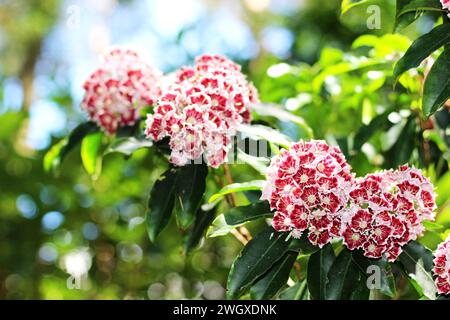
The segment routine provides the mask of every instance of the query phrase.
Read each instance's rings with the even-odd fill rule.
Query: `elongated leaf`
[[[149,210],[147,214],[147,227],[149,238],[153,242],[169,221],[174,207],[175,197],[176,183],[178,172],[176,168],[171,168],[164,173],[155,183],[151,191],[148,204]]]
[[[44,169],[47,171],[57,169],[63,161],[69,152],[79,144],[83,139],[87,135],[99,131],[98,127],[95,123],[91,122],[87,122],[79,125],[74,129],[72,131],[67,138],[61,141],[51,148],[47,153],[44,158]]]
[[[128,156],[130,155],[139,149],[144,148],[151,147],[153,144],[153,142],[149,140],[145,139],[138,139],[134,137],[129,137],[125,138],[122,138],[118,139],[112,143],[106,152],[107,153],[119,152]]]
[[[185,253],[189,253],[192,250],[197,246],[204,235],[207,229],[211,222],[214,218],[216,212],[216,208],[212,208],[214,209],[208,211],[204,211],[200,209],[197,210],[194,222],[187,234],[184,247]]]
[[[241,183],[235,183],[228,185],[224,187],[215,194],[211,196],[208,202],[211,203],[217,200],[218,199],[223,197],[228,194],[245,191],[252,190],[262,190],[263,186],[265,182],[264,180],[255,180],[253,181]]]
[[[258,140],[263,139],[269,142],[287,149],[292,143],[291,139],[277,130],[266,126],[260,125],[251,125],[241,124],[238,129],[242,136],[244,138],[248,137],[254,140]]]
[[[403,252],[399,257],[401,263],[411,279],[413,279],[420,287],[423,295],[432,300],[436,299],[436,294],[437,290],[432,276],[433,260],[433,255],[431,251],[416,241],[412,241],[403,248]]]
[[[231,209],[227,212],[218,216],[213,222],[209,231],[208,232],[208,237],[213,237],[222,236],[227,234],[233,229],[246,223],[260,218],[272,216],[273,214],[270,209],[269,203],[265,200],[245,206],[241,206],[235,207]]]
[[[306,280],[302,280],[304,281],[298,282],[293,286],[284,290],[280,295],[279,298],[282,300],[309,300],[309,294]]]
[[[184,229],[188,228],[193,221],[196,212],[200,204],[206,188],[206,177],[208,173],[208,169],[206,165],[202,163],[203,164],[188,164],[178,169],[178,175],[176,185],[175,200],[175,204],[177,223],[180,228]]]
[[[69,134],[68,138],[67,143],[62,149],[60,155],[61,162],[62,162],[67,154],[82,141],[84,137],[90,133],[96,132],[100,130],[98,127],[95,123],[91,122],[87,122],[79,125]]]
[[[408,162],[414,150],[416,142],[416,121],[414,116],[410,116],[407,120],[396,142],[392,145],[390,149],[386,151],[384,155],[386,160],[384,165],[388,168],[393,168]]]
[[[328,281],[326,288],[326,299],[330,300],[349,299],[362,299],[369,296],[369,290],[366,285],[364,276],[354,261],[351,253],[348,249],[344,248],[337,257],[329,270]],[[360,282],[365,282],[363,287]]]
[[[412,23],[416,20],[421,16],[423,12],[428,11],[441,11],[442,9],[439,1],[433,0],[397,0],[396,16],[395,31],[398,32]]]
[[[287,253],[278,261],[271,267],[269,271],[256,281],[254,285],[250,288],[250,292],[252,299],[269,299],[276,295],[279,290],[285,285],[289,277],[290,272],[298,254],[292,251]]]
[[[65,146],[67,143],[67,139],[63,139],[51,147],[47,152],[44,157],[43,162],[43,166],[45,171],[48,172],[55,169],[60,165],[61,159],[60,157],[61,151]]]
[[[379,283],[380,287],[378,288],[382,294],[386,295],[390,297],[395,297],[396,293],[395,281],[390,263],[384,258],[378,259],[373,259],[365,257],[360,251],[353,251],[352,253],[354,260],[361,270],[367,276],[374,272],[370,269],[374,267],[381,272],[379,272]]]
[[[442,11],[442,7],[439,2],[440,1],[432,0],[397,0],[397,16],[399,16],[409,12],[424,11]]]
[[[434,63],[425,80],[422,104],[422,109],[423,113],[427,118],[444,105],[447,100],[450,99],[450,49],[445,49],[444,51]]]
[[[343,0],[341,4],[341,15],[345,14],[348,11],[355,7],[361,5],[366,4],[371,1],[369,0]]]
[[[364,143],[368,141],[376,131],[385,131],[389,129],[393,125],[388,119],[389,114],[393,111],[388,111],[381,114],[372,119],[372,121],[367,125],[362,126],[357,132],[354,139],[353,149],[359,151]]]
[[[247,154],[241,150],[239,148],[238,152],[237,159],[240,163],[245,163],[251,166],[252,167],[261,174],[264,175],[266,174],[270,161],[268,158],[252,156]]]
[[[291,122],[297,124],[305,133],[307,138],[313,138],[313,132],[312,128],[308,125],[304,119],[287,111],[281,106],[273,104],[255,104],[250,107],[261,116],[270,116],[282,121]]]
[[[412,68],[418,67],[421,62],[431,54],[445,44],[450,42],[450,24],[441,24],[433,29],[428,33],[416,39],[400,60],[396,63],[394,70],[394,77],[397,78],[403,73],[408,70]]]
[[[102,145],[103,133],[101,132],[97,132],[86,135],[82,141],[81,148],[81,157],[83,165],[87,173],[95,178],[97,177],[100,172],[101,168],[100,150]]]
[[[336,257],[333,248],[331,244],[327,244],[326,246],[311,255],[308,262],[308,275],[307,273],[308,288],[311,295],[314,299],[318,299],[322,300],[326,298],[326,288],[328,281],[328,274],[331,267]]]
[[[312,244],[310,242],[307,237],[307,233],[305,231],[299,239],[292,239],[291,244],[290,242],[289,250],[292,250],[298,252],[302,255],[308,255],[312,254],[316,252],[321,249],[319,247]]]
[[[287,233],[277,233],[272,227],[268,227],[253,238],[244,248],[231,267],[227,282],[227,294],[230,299],[235,299],[242,295],[256,280],[270,269],[288,250],[290,241],[287,240]]]

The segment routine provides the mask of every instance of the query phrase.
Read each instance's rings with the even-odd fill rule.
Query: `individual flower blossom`
[[[169,145],[171,149],[170,161],[175,165],[182,166],[190,161],[203,157],[209,165],[216,168],[225,162],[231,146],[232,136],[236,134],[237,129],[241,123],[249,123],[251,119],[250,104],[258,102],[256,89],[247,81],[245,76],[240,72],[240,66],[228,59],[218,55],[203,55],[197,58],[193,67],[182,67],[176,73],[176,81],[166,89],[158,101],[154,113],[147,116],[146,135],[156,141],[169,137]]]
[[[332,147],[319,140],[312,140],[307,142],[302,141],[295,144],[287,150],[283,150],[279,155],[273,158],[267,174],[267,180],[264,187],[262,198],[269,201],[271,209],[275,211],[272,224],[275,230],[291,233],[293,237],[299,238],[307,229],[309,242],[320,247],[328,243],[334,237],[340,236],[340,228],[341,224],[339,212],[347,203],[353,177],[350,172],[350,167],[347,163],[344,156],[338,147]]]
[[[342,217],[341,233],[345,244],[350,250],[363,249],[365,257],[380,258],[385,254],[389,261],[394,261],[402,251],[402,246],[421,235],[425,229],[421,223],[425,220],[434,220],[434,211],[436,207],[433,186],[429,180],[423,176],[420,170],[406,166],[402,166],[397,170],[391,170],[368,175],[363,178],[356,179],[349,194],[350,198],[349,205],[341,211]]]
[[[435,283],[439,294],[450,295],[450,234],[445,241],[439,245],[434,254],[434,265],[433,272],[435,275]]]
[[[101,65],[97,70],[93,72],[85,82],[83,87],[85,92],[82,104],[82,108],[86,110],[90,119],[95,122],[109,134],[114,134],[119,127],[133,125],[139,117],[140,110],[144,107],[155,103],[160,94],[159,81],[161,76],[160,72],[147,64],[141,59],[137,53],[131,50],[122,48],[114,48],[109,51],[103,56]]]

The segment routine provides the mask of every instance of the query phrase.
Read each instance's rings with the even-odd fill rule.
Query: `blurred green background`
[[[395,13],[395,1],[382,1],[382,30],[367,29],[365,12],[351,12],[340,18],[340,1],[292,0],[156,0],[47,1],[1,0],[0,8],[0,299],[224,299],[226,278],[230,266],[242,245],[231,236],[209,239],[187,257],[183,255],[181,234],[172,222],[154,245],[148,241],[144,221],[149,188],[167,166],[147,149],[138,151],[129,159],[112,153],[104,159],[101,177],[94,182],[80,165],[79,153],[72,152],[56,174],[44,172],[42,163],[46,150],[87,117],[80,110],[83,80],[95,67],[100,53],[111,44],[130,44],[146,52],[149,61],[166,73],[191,62],[196,55],[204,53],[222,53],[240,63],[260,92],[261,100],[283,104],[287,110],[304,118],[313,129],[316,137],[340,144],[358,175],[408,162],[424,169],[437,186],[441,230],[430,230],[422,241],[432,248],[441,240],[450,224],[450,197],[448,109],[441,110],[430,122],[422,121],[418,115],[420,87],[426,67],[405,75],[395,88],[391,77],[392,67],[414,38],[430,29],[434,23],[433,17],[425,16],[402,32],[405,36],[387,34]],[[291,124],[270,117],[263,119],[293,138],[301,138],[303,132]],[[257,174],[246,166],[236,166],[231,167],[236,181],[258,178]],[[78,288],[72,288],[71,275],[87,273]]]

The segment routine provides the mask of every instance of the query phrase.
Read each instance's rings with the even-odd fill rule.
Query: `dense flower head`
[[[339,236],[341,224],[339,211],[347,204],[349,191],[353,177],[350,172],[350,167],[347,163],[344,156],[338,147],[333,147],[320,140],[313,140],[306,142],[301,141],[295,144],[288,149],[283,151],[273,159],[269,168],[262,198],[269,201],[271,209],[275,211],[272,224],[275,230],[289,232],[296,238],[300,237],[304,231],[308,229],[308,238],[311,243],[320,247],[326,244],[334,237]]]
[[[109,134],[114,134],[119,127],[124,126],[133,125],[138,119],[140,110],[147,105],[153,105],[156,101],[160,93],[159,82],[161,75],[158,71],[144,62],[135,51],[129,49],[119,48],[114,48],[107,52],[103,57],[102,62],[99,68],[93,72],[85,82],[83,87],[85,91],[82,106],[88,113],[90,119],[95,122]]]
[[[445,10],[449,10],[450,12],[450,0],[440,0],[442,5],[442,8]],[[449,12],[449,16],[450,18],[450,14]]]
[[[428,179],[423,176],[420,170],[406,166],[402,166],[397,170],[390,170],[367,175],[363,178],[355,179],[352,189],[349,194],[350,198],[348,207],[341,211],[342,217],[342,235],[345,244],[350,250],[363,249],[365,257],[376,258],[381,258],[384,254],[389,261],[394,261],[402,251],[402,247],[411,240],[414,240],[423,233],[424,229],[422,222],[426,220],[434,220],[435,198],[433,186]]]
[[[450,234],[445,241],[439,245],[434,254],[434,267],[433,271],[435,275],[435,283],[439,293],[446,295],[450,295]]]
[[[182,67],[176,73],[176,81],[166,88],[158,101],[153,114],[148,114],[146,132],[147,136],[156,141],[169,137],[170,141],[171,154],[170,161],[174,164],[180,166],[203,156],[209,166],[217,167],[225,161],[231,146],[231,139],[240,124],[250,122],[251,116],[249,104],[258,102],[256,89],[246,79],[240,70],[240,66],[228,59],[218,55],[203,55],[197,58],[193,67]]]

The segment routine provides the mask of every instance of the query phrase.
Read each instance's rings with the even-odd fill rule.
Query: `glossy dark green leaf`
[[[409,162],[411,156],[414,150],[416,143],[416,128],[417,128],[415,116],[410,116],[407,120],[402,130],[395,143],[391,147],[390,149],[386,151],[384,155],[385,159],[385,168],[394,168],[405,163]]]
[[[208,232],[208,237],[213,237],[222,236],[227,234],[233,229],[250,221],[252,221],[260,218],[272,216],[273,214],[270,209],[270,204],[266,201],[261,201],[245,206],[241,206],[235,207],[231,209],[227,212],[218,216],[213,222],[211,228]]]
[[[216,212],[216,208],[212,208],[214,209],[208,211],[204,211],[200,209],[197,210],[194,222],[188,232],[185,239],[185,243],[184,247],[185,253],[189,253],[192,250],[196,248],[202,238],[205,234],[207,229],[214,218]]]
[[[416,241],[412,241],[403,248],[403,252],[399,257],[399,259],[409,277],[415,281],[420,286],[418,293],[423,295],[429,299],[436,299],[436,287],[432,277],[433,259],[433,255],[431,251]]]
[[[352,254],[348,249],[344,248],[337,257],[329,270],[328,281],[325,294],[327,300],[354,299],[363,299],[369,296],[369,290],[366,285],[365,280],[365,276],[353,260]],[[360,283],[363,282],[364,286]]]
[[[281,259],[288,250],[290,241],[287,240],[288,234],[276,232],[272,227],[269,226],[258,234],[250,241],[246,245],[231,267],[227,282],[227,296],[232,299],[238,298],[261,276],[265,273],[280,259]]]
[[[300,238],[298,239],[292,239],[291,244],[290,242],[289,250],[295,251],[298,252],[303,255],[307,255],[312,254],[320,249],[318,246],[313,246],[315,245],[311,244],[307,237],[307,232],[304,232]]]
[[[393,125],[388,119],[389,114],[393,111],[387,111],[373,118],[369,124],[361,126],[357,132],[354,139],[353,148],[354,150],[359,151],[364,143],[368,141],[376,131],[387,131]]]
[[[290,272],[298,254],[298,253],[290,251],[286,253],[283,257],[272,266],[269,271],[254,283],[250,289],[250,292],[252,299],[269,299],[276,295],[279,290],[285,285],[289,277]]]
[[[412,68],[418,67],[421,62],[431,54],[438,49],[444,45],[450,42],[450,24],[441,24],[433,29],[428,33],[416,39],[401,59],[396,63],[394,71],[394,77],[397,78],[403,73],[408,70]]]
[[[377,268],[380,272],[379,274],[380,286],[379,291],[383,294],[390,297],[395,297],[396,293],[395,279],[393,275],[391,266],[389,262],[385,258],[377,259],[373,259],[365,257],[362,252],[358,251],[353,251],[352,253],[354,260],[361,270],[367,276],[371,275],[373,272],[370,267],[373,266]]]
[[[407,13],[421,11],[440,11],[442,10],[442,6],[440,5],[439,1],[433,0],[397,0],[397,16],[400,16]]]
[[[47,153],[44,160],[44,168],[47,172],[52,169],[56,169],[63,161],[70,151],[80,144],[84,137],[91,133],[99,132],[99,127],[95,123],[91,122],[87,122],[79,125],[74,129],[72,131],[67,138],[63,140],[51,148]]]
[[[298,282],[293,286],[286,289],[280,293],[279,298],[282,300],[309,300],[309,295],[306,278],[305,280]]]
[[[206,177],[208,173],[208,167],[203,163],[201,164],[188,164],[182,167],[178,168],[178,175],[176,184],[175,199],[175,208],[177,224],[180,228],[185,229],[189,227],[193,221],[197,210],[200,205],[202,198],[206,188]]]
[[[422,109],[423,113],[427,118],[444,105],[446,101],[450,98],[450,47],[444,51],[434,63],[425,80],[422,104]]]
[[[178,170],[174,168],[171,168],[161,175],[161,176],[155,183],[150,193],[150,197],[148,203],[149,211],[147,214],[147,228],[149,237],[152,242],[156,239],[157,235],[162,231],[169,221],[174,207],[176,190],[176,183],[178,174]]]
[[[322,248],[311,255],[308,262],[308,272],[307,274],[308,288],[311,295],[314,299],[319,299],[321,300],[326,298],[326,288],[328,281],[328,274],[331,267],[336,257],[333,248],[331,244],[327,244]]]

